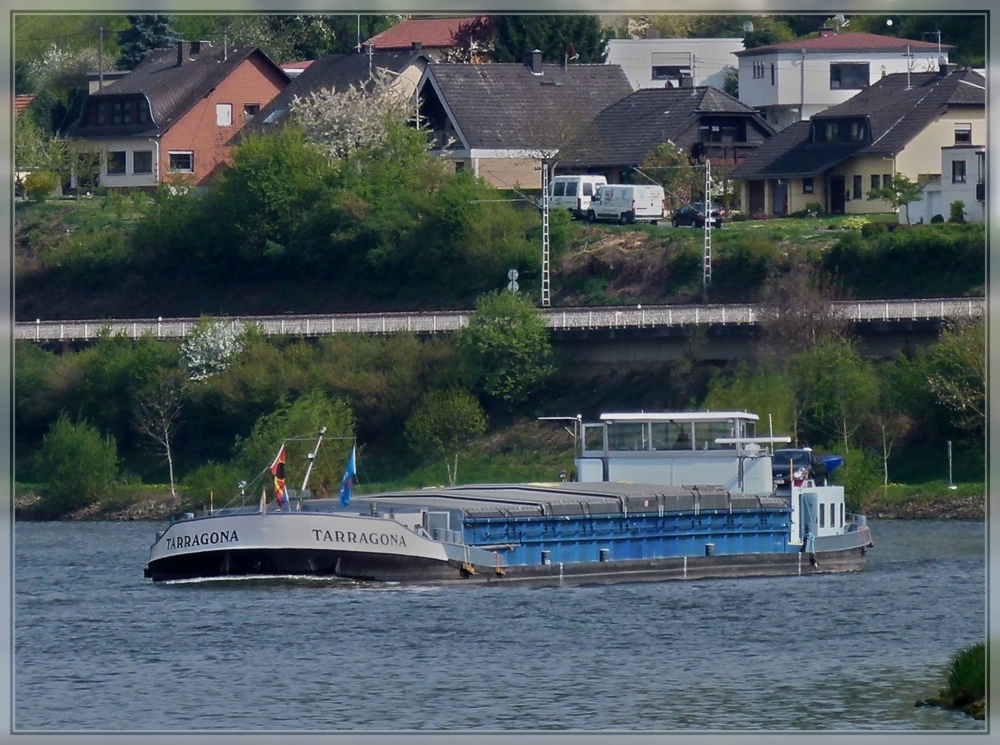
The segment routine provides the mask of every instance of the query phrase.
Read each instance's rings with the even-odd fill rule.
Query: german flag
[[[270,469],[274,479],[275,498],[279,509],[284,509],[288,500],[285,482],[285,472],[286,456],[283,443]]]

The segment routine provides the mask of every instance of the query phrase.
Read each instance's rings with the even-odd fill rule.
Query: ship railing
[[[856,531],[863,527],[867,527],[867,519],[865,515],[854,513],[847,513],[845,517],[845,530],[848,532]]]

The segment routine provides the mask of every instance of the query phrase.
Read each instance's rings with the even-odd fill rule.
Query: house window
[[[134,101],[127,101],[123,103],[122,118],[122,124],[132,124],[133,115]]]
[[[868,86],[870,81],[869,72],[869,63],[830,63],[830,89],[860,90]]]
[[[185,152],[170,152],[168,166],[169,170],[173,172],[179,172],[194,173],[193,152],[187,151]]]
[[[107,174],[112,175],[124,175],[126,172],[126,155],[125,151],[110,151],[107,155]]]
[[[966,183],[966,162],[963,160],[956,160],[952,162],[952,183]]]
[[[775,63],[770,63],[770,72],[771,84],[772,86],[776,84],[776,67]]]
[[[880,176],[877,174],[872,174],[870,180],[871,190],[876,190],[880,189]]]
[[[814,193],[814,182],[812,177],[806,177],[802,179],[802,194],[810,194]]]
[[[122,123],[122,103],[119,101],[115,101],[112,106],[112,124],[117,125]]]
[[[133,154],[133,174],[152,174],[152,151],[146,150],[144,151],[135,151]]]
[[[972,127],[971,123],[956,123],[954,127],[955,144],[972,144]]]
[[[140,123],[148,123],[150,119],[149,116],[149,111],[145,101],[140,101],[137,105],[137,121]]]
[[[232,104],[216,104],[217,126],[232,126]]]
[[[892,182],[892,174],[882,174],[882,183],[884,188],[891,188]]]
[[[102,125],[106,124],[107,118],[107,114],[108,106],[107,102],[100,102],[97,107],[96,121],[97,125]]]
[[[243,110],[244,114],[244,122],[246,123],[251,121],[256,115],[260,110],[259,104],[254,103],[252,104],[244,104]]]
[[[853,175],[853,199],[862,199],[862,175]]]

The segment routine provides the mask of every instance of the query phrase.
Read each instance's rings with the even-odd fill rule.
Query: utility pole
[[[99,45],[98,68],[98,91],[100,91],[103,87],[103,26],[99,26]]]
[[[706,157],[705,164],[705,185],[704,192],[705,208],[704,231],[703,262],[703,301],[707,301],[707,292],[711,282],[712,242],[712,202],[710,162]]]
[[[543,159],[542,166],[542,266],[541,289],[541,304],[543,308],[548,308],[550,304],[549,241],[549,168],[547,159]]]

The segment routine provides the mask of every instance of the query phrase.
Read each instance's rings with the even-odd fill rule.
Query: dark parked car
[[[671,222],[673,227],[690,226],[704,228],[706,207],[704,202],[696,202],[694,203],[686,203],[672,215]],[[724,212],[716,205],[712,203],[711,208],[712,228],[722,228],[724,220]]]
[[[788,486],[792,479],[799,481],[806,479],[812,479],[819,485],[824,484],[828,473],[828,467],[824,459],[810,448],[789,448],[775,450],[772,459],[772,474],[776,487]]]

